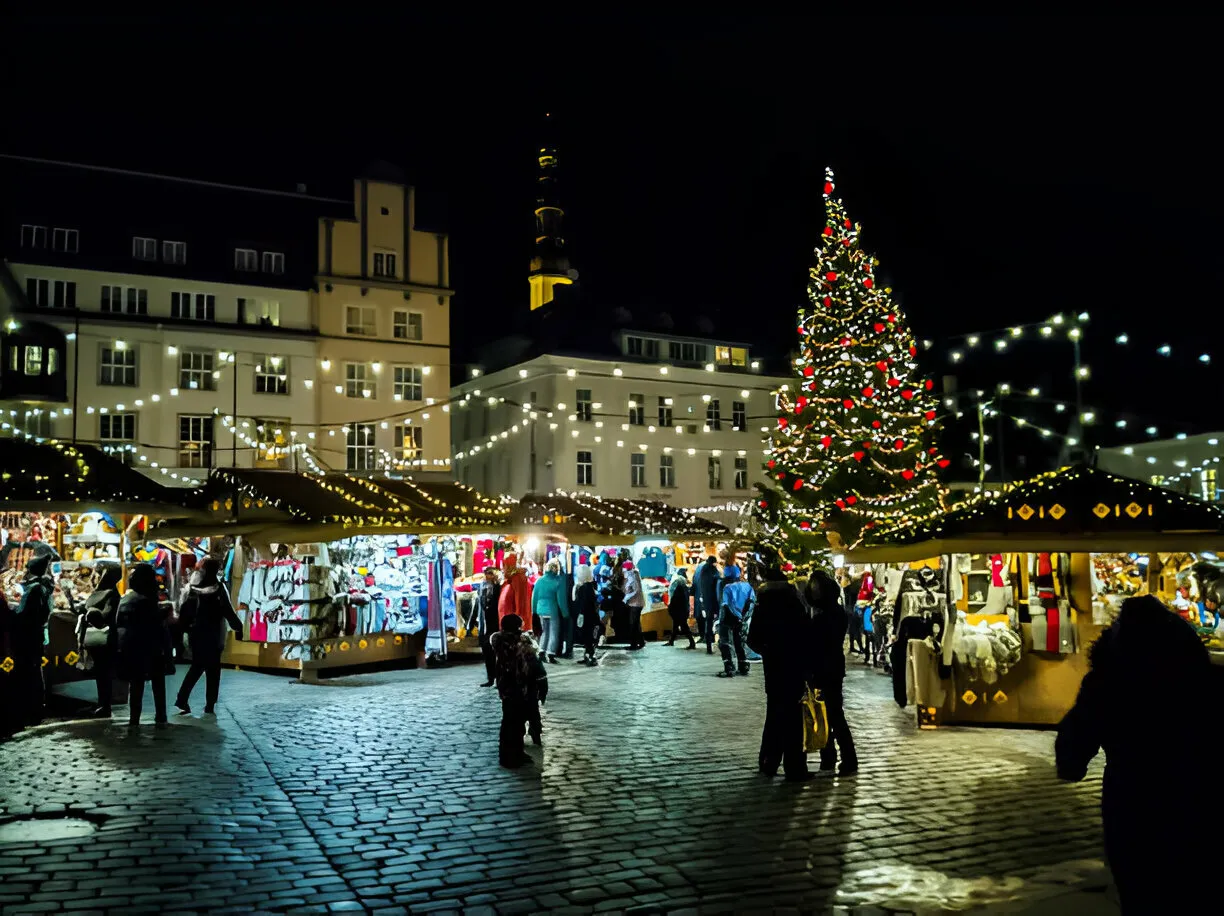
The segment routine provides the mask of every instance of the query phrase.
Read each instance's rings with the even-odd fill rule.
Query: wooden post
[[[121,536],[119,545],[121,577],[121,583],[119,591],[121,595],[126,593],[127,568],[128,538],[127,529],[130,522],[130,516],[126,515],[120,515],[120,532]]]

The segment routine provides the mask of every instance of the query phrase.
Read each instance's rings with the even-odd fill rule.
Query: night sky
[[[822,222],[820,188],[826,163],[838,170],[839,190],[920,336],[937,338],[1043,319],[1058,310],[1092,313],[1083,352],[1093,371],[1084,402],[1171,431],[1222,427],[1219,372],[1224,366],[1219,150],[1211,141],[1218,105],[1211,20],[937,18],[734,20],[650,17],[631,22],[571,20],[539,8],[507,21],[403,18],[382,12],[346,21],[298,16],[272,20],[17,20],[8,30],[7,151],[281,187],[340,188],[365,162],[385,158],[404,167],[421,192],[418,222],[451,231],[457,362],[478,335],[495,337],[526,304],[534,166],[542,111],[557,118],[570,251],[593,317],[619,306],[714,318],[723,332],[784,355],[791,342],[794,308],[805,300],[807,265]],[[962,365],[962,383],[1069,386],[1070,345],[1032,342],[1002,359],[984,351]],[[1160,343],[1173,345],[1174,360],[1153,355]],[[1112,342],[1123,329],[1134,342],[1125,350]],[[949,372],[945,359],[931,358],[929,372]]]

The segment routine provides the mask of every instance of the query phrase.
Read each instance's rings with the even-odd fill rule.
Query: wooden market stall
[[[1122,599],[1130,594],[1153,594],[1186,613],[1197,593],[1196,564],[1214,558],[1224,543],[1224,518],[1219,509],[1191,497],[1082,465],[1045,474],[1009,487],[999,496],[973,499],[922,525],[894,531],[847,552],[846,562],[867,565],[877,584],[894,578],[902,588],[893,596],[894,632],[909,613],[929,613],[928,604],[952,621],[950,653],[944,638],[934,661],[950,660],[950,677],[915,701],[923,723],[1053,725],[1070,709],[1088,665],[1088,648],[1114,616]],[[1019,633],[1019,658],[1003,656],[990,633],[1006,635],[1008,629]],[[905,582],[924,577],[931,582],[926,592],[906,590]],[[913,671],[903,645],[900,659]]]

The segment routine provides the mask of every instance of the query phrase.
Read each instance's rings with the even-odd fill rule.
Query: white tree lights
[[[908,524],[942,510],[937,472],[948,464],[935,445],[938,420],[933,382],[918,375],[917,345],[888,289],[879,287],[873,272],[877,262],[859,247],[861,227],[851,222],[834,193],[833,172],[827,169],[825,186],[826,222],[807,288],[812,309],[799,312],[800,345],[793,365],[799,384],[785,386],[775,395],[779,414],[766,467],[775,484],[761,492],[757,515],[768,544],[792,561],[805,562],[825,539],[816,535],[821,528],[834,530],[848,546],[860,541],[867,529]]]

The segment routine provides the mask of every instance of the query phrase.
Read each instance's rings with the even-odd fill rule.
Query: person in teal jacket
[[[559,559],[552,559],[546,565],[544,574],[536,581],[532,595],[532,612],[540,618],[542,629],[541,648],[550,663],[558,664],[557,655],[560,649],[561,636],[569,616],[569,608],[566,584],[561,572]]]

